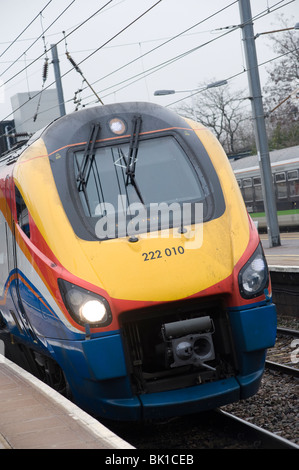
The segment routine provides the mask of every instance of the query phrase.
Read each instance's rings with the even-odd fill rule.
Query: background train
[[[294,230],[299,228],[299,146],[295,146],[288,148],[270,152],[270,157],[273,179],[277,208],[279,227],[285,230],[290,229]],[[260,172],[257,155],[237,159],[231,160],[231,164],[234,171],[246,205],[247,209],[254,221],[258,222],[259,229],[266,229],[267,226],[264,208]]]
[[[256,228],[248,215],[241,193],[226,155],[215,137],[200,124],[182,118],[161,106],[138,102],[102,106],[81,110],[58,119],[20,147],[0,158],[0,339],[5,342],[6,355],[70,398],[92,415],[120,420],[142,420],[160,418],[207,410],[251,396],[257,391],[263,374],[266,350],[274,344],[276,335],[276,310],[271,299],[271,286],[267,265]]]

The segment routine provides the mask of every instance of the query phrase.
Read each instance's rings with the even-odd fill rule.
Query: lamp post
[[[181,90],[165,89],[161,89],[157,90],[154,92],[154,96],[162,96],[174,94],[179,93],[190,93],[192,94],[187,97],[189,98],[190,96],[192,100],[192,104],[193,116],[196,121],[197,118],[195,108],[195,104],[194,97],[197,93],[202,92],[208,89],[213,88],[219,87],[228,84],[227,80],[218,80],[220,81],[216,81],[209,84],[205,87],[201,89]]]
[[[260,33],[257,33],[254,38],[256,39],[257,38],[262,35],[275,33],[280,32],[282,32],[292,30],[299,30],[299,22],[298,22],[292,27],[276,30],[268,31]]]
[[[241,20],[241,24],[249,86],[256,143],[261,176],[262,188],[267,223],[269,247],[277,246],[281,245],[276,204],[271,168],[267,136],[265,123],[265,119],[257,59],[251,9],[250,0],[239,0],[239,7]]]

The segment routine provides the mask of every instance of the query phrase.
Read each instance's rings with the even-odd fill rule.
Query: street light
[[[154,93],[155,96],[161,96],[178,93],[197,92],[193,94],[203,91],[207,89],[222,86],[228,84],[227,80],[218,80],[220,81],[213,82],[209,84],[204,88],[197,90],[199,89],[184,90],[180,90],[166,89],[156,90]]]
[[[207,89],[221,86],[226,85],[228,83],[227,80],[218,80],[220,81],[213,82],[207,85],[206,87]]]
[[[262,35],[266,34],[270,34],[274,33],[287,31],[290,30],[299,30],[299,23],[297,23],[292,27],[282,29],[269,31],[256,34],[254,37],[254,39],[255,39]]]
[[[194,119],[196,120],[197,118],[195,110],[195,106],[194,97],[196,94],[204,91],[208,89],[213,88],[219,87],[228,84],[227,80],[221,80],[210,83],[204,87],[205,88],[199,89],[183,90],[163,89],[157,90],[154,92],[154,96],[162,96],[174,94],[179,93],[193,93],[187,97],[191,97],[192,101],[192,106]]]
[[[175,90],[171,90],[165,89],[166,90],[161,89],[163,90],[156,90],[154,93],[155,96],[162,96],[171,94],[175,94],[176,92]],[[180,91],[178,92],[182,92],[184,91]],[[190,90],[185,91],[187,92]]]

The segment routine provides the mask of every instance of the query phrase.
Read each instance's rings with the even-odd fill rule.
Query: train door
[[[18,252],[18,246],[16,242],[16,229],[14,213],[15,213],[14,206],[15,208],[13,185],[12,180],[8,177],[6,177],[5,185],[6,201],[6,211],[8,216],[9,222],[7,225],[6,233],[7,241],[7,253],[8,269],[10,280],[9,289],[13,308],[9,310],[12,315],[20,333],[35,339],[35,335],[25,310],[20,293],[20,281],[18,267],[18,261],[19,257]]]

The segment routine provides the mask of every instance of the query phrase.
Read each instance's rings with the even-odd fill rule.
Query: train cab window
[[[252,178],[246,178],[242,180],[243,189],[244,197],[244,201],[247,202],[252,202],[253,200],[253,193]]]
[[[287,198],[287,193],[286,176],[285,172],[280,172],[282,173],[276,173],[275,176],[275,183],[277,190],[277,197],[280,199]]]
[[[17,216],[17,220],[18,224],[29,239],[30,237],[29,216],[28,208],[27,207],[20,192],[17,187],[15,187],[16,207]]]
[[[298,197],[299,195],[299,171],[297,170],[290,170],[292,171],[288,171],[287,176],[289,189],[290,193],[290,197]]]
[[[254,191],[255,201],[262,201],[263,199],[262,191],[261,178],[259,177],[254,177],[253,180]]]
[[[194,168],[185,152],[176,139],[171,136],[139,140],[137,157],[135,164],[133,179],[127,175],[127,166],[129,155],[129,143],[125,143],[97,148],[92,163],[87,181],[84,190],[78,185],[79,195],[85,215],[88,219],[99,219],[106,207],[113,209],[115,218],[119,220],[125,217],[127,221],[133,218],[136,205],[143,205],[147,211],[147,221],[151,220],[151,208],[153,204],[179,204],[200,202],[203,206],[203,218],[211,212],[212,198],[207,181],[199,168]],[[84,151],[78,151],[75,155],[74,163],[75,177],[77,181],[84,156]]]

